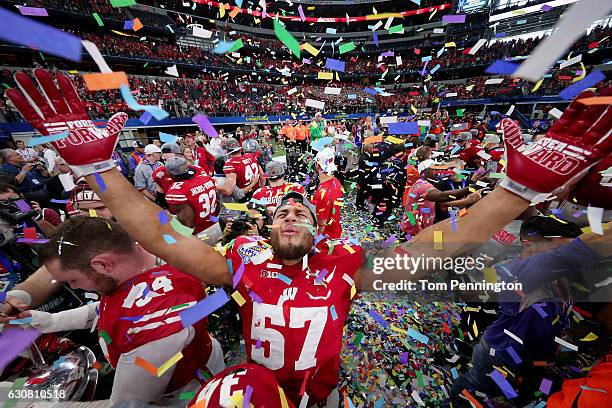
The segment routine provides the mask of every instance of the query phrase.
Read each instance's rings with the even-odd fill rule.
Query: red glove
[[[592,92],[588,91],[580,94],[565,111],[561,117],[551,128],[545,137],[537,142],[529,145],[523,144],[520,127],[513,120],[503,119],[501,123],[503,131],[507,157],[506,171],[507,175],[500,183],[502,187],[530,201],[540,202],[557,193],[571,180],[575,181],[584,176],[589,169],[612,151],[612,138],[609,133],[612,125],[612,114],[607,105],[585,105],[579,102],[580,99],[595,96]],[[612,88],[607,88],[601,95],[609,95]]]
[[[20,90],[12,89],[7,90],[5,94],[13,103],[22,116],[39,132],[44,135],[52,135],[69,130],[70,134],[65,138],[52,143],[57,150],[60,156],[80,174],[85,175],[110,170],[116,166],[111,158],[119,134],[128,118],[126,113],[117,113],[109,120],[105,129],[98,129],[88,117],[83,102],[79,97],[70,79],[60,73],[56,76],[59,90],[48,71],[41,69],[34,69],[34,75],[40,87],[40,91],[30,77],[22,72],[15,73],[14,78]]]

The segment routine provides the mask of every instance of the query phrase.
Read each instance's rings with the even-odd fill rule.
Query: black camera
[[[36,216],[37,212],[33,209],[21,198],[8,198],[10,199],[0,200],[0,219],[4,220],[12,225],[17,225]]]
[[[231,227],[232,231],[232,235],[238,236],[242,235],[250,229],[249,223],[252,227],[252,225],[257,225],[255,219],[251,217],[246,214],[241,214],[237,219],[233,221]]]

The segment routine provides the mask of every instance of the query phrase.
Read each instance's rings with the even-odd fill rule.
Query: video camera
[[[17,225],[36,216],[37,212],[29,206],[25,200],[21,198],[8,198],[10,199],[0,200],[0,218],[12,225]]]

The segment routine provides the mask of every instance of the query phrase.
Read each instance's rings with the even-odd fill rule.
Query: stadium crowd
[[[452,118],[445,111],[421,114],[413,119],[427,122],[410,130],[392,130],[401,123],[385,123],[369,116],[354,122],[326,121],[319,112],[310,120],[287,121],[281,126],[250,127],[216,135],[186,134],[174,142],[136,141],[129,156],[113,146],[126,114],[112,117],[107,129],[112,145],[95,144],[111,158],[100,162],[100,155],[65,143],[28,148],[22,141],[0,151],[3,202],[30,214],[14,227],[14,239],[26,246],[38,240],[45,243],[37,250],[41,268],[19,272],[30,276],[7,292],[0,319],[9,326],[16,317],[44,333],[90,328],[97,314],[103,352],[114,369],[114,383],[105,396],[113,403],[131,399],[157,403],[177,390],[193,390],[194,401],[210,399],[217,386],[210,382],[198,391],[193,381],[200,369],[220,380],[241,371],[253,374],[237,380],[241,387],[252,387],[252,398],[272,398],[276,407],[314,403],[337,407],[342,394],[346,399],[348,382],[338,387],[342,328],[348,315],[352,290],[376,291],[371,267],[360,266],[363,250],[347,233],[346,213],[355,212],[361,220],[395,237],[395,244],[369,256],[392,256],[418,242],[434,245],[436,229],[460,242],[488,243],[471,249],[484,257],[504,283],[546,284],[560,276],[569,277],[575,268],[597,268],[597,262],[610,255],[609,229],[601,235],[580,230],[577,203],[608,208],[611,194],[598,181],[579,184],[568,201],[558,197],[530,207],[538,191],[550,192],[571,177],[547,182],[547,164],[531,164],[544,178],[536,181],[520,171],[504,175],[507,165],[522,161],[524,155],[513,148],[517,143],[543,147],[542,134],[523,133],[515,120],[485,121],[469,115]],[[594,364],[592,360],[568,363],[557,359],[554,348],[558,338],[579,329],[567,321],[555,324],[571,299],[534,293],[537,308],[520,311],[521,297],[512,291],[499,294],[497,318],[475,330],[469,324],[479,313],[463,313],[462,340],[455,340],[451,369],[459,358],[472,364],[441,382],[450,401],[460,403],[477,395],[491,400],[516,397],[531,402],[543,375],[556,384],[549,402],[574,397],[576,392],[565,387],[563,370],[530,370],[531,362],[545,361],[547,365]],[[184,307],[166,309],[171,305],[211,301],[224,292],[220,287],[232,287],[240,316],[237,328],[208,332],[205,316],[180,316],[194,321],[187,327],[174,318]],[[325,327],[313,342],[298,340],[302,333],[277,322],[282,345],[260,331],[279,298],[291,303],[290,319],[305,319]],[[232,347],[225,337],[242,325],[247,361],[265,365],[226,367],[222,350]],[[593,141],[610,126],[610,115],[587,112],[575,101],[568,113],[575,120],[589,120]],[[100,293],[101,304],[78,297],[81,306],[66,302],[39,308],[65,286]],[[179,351],[184,357],[156,381],[130,358],[135,354],[156,368]],[[604,323],[611,303],[579,303],[572,313]],[[608,142],[580,165],[605,157],[592,172],[597,176],[611,164]],[[501,385],[487,375],[501,364],[514,375]],[[606,365],[593,367],[591,378],[574,381],[591,386],[599,385]],[[321,294],[294,298],[287,292],[287,279],[300,290]],[[322,306],[323,314],[297,318],[298,309]],[[262,267],[277,264],[280,278],[268,281]],[[569,132],[561,119],[548,131],[548,137]],[[427,398],[432,404],[441,402],[440,397],[412,390],[412,398]],[[27,115],[19,90],[6,94]],[[86,117],[85,105],[71,99],[71,110]],[[304,346],[313,357],[298,357],[291,345]],[[479,282],[483,269],[462,277],[468,282]],[[206,297],[198,278],[218,289]],[[45,70],[34,71],[42,85],[52,78]],[[448,246],[443,252],[451,256],[467,252]],[[405,278],[404,272],[390,270],[387,278]],[[344,287],[331,297],[322,295],[328,288]],[[509,347],[507,331],[522,340]],[[282,161],[273,159],[275,148],[285,152]],[[377,312],[369,314],[383,326],[386,320]],[[584,401],[599,401],[603,396],[587,394]],[[261,352],[265,342],[273,351],[269,356]],[[315,272],[311,277],[301,277],[305,268]],[[15,76],[23,88],[25,73]],[[169,263],[160,266],[154,255]],[[538,269],[538,278],[525,273]],[[272,383],[258,381],[261,375]]]
[[[95,33],[79,31],[65,41],[91,40],[108,60],[87,49],[102,72],[86,78],[79,71],[92,62],[59,61],[63,49],[20,50],[6,59],[13,62],[32,56],[22,67],[3,65],[0,80],[6,90],[0,104],[1,137],[0,168],[0,400],[14,407],[36,391],[54,391],[52,402],[97,402],[118,408],[188,407],[193,408],[248,407],[274,408],[491,407],[575,408],[612,406],[612,184],[612,85],[592,64],[606,62],[609,27],[594,28],[566,51],[582,54],[582,60],[562,69],[553,67],[537,82],[480,73],[494,61],[530,58],[540,39],[491,42],[472,56],[463,44],[406,44],[385,57],[363,51],[343,55],[348,71],[332,80],[315,80],[326,54],[299,63],[285,49],[300,41],[281,31],[280,41],[224,32],[225,38],[244,39],[241,56],[176,45],[169,39],[111,34],[105,25]],[[223,11],[194,1],[141,1],[174,10],[160,18],[120,1],[79,0],[39,2],[34,5],[127,20],[140,15],[146,25],[170,19],[185,32],[192,21],[177,9],[211,17]],[[27,33],[45,25],[17,15],[22,24],[16,44],[31,46]],[[521,104],[528,96],[559,95],[564,99],[535,98],[540,112]],[[396,11],[407,5],[379,3],[382,11]],[[290,1],[270,5],[276,13],[294,5]],[[220,126],[211,116],[235,116]],[[253,15],[237,15],[230,20],[252,22]],[[491,109],[512,103],[505,114]],[[436,2],[425,0],[410,7],[425,7]],[[164,115],[169,122],[146,124]],[[176,63],[178,76],[165,69]]]

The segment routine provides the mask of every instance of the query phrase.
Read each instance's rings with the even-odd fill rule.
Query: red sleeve
[[[229,160],[225,163],[223,170],[226,175],[234,173],[237,173],[237,170],[235,166],[235,163]]]
[[[168,204],[175,205],[188,204],[188,199],[187,194],[180,188],[175,188],[173,185],[167,192],[165,198]]]

